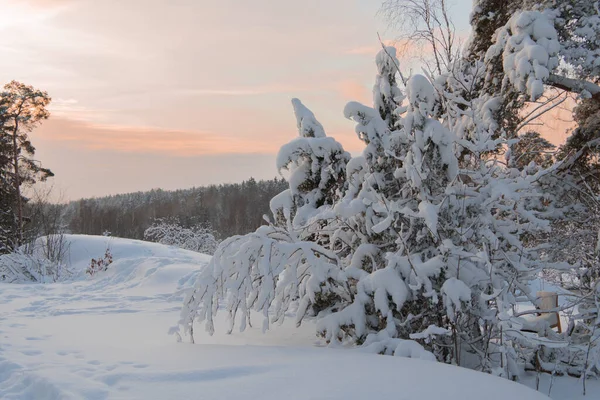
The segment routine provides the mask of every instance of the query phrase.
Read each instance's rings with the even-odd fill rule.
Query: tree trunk
[[[22,198],[20,188],[19,154],[18,142],[17,138],[18,132],[18,118],[15,118],[15,124],[12,137],[13,143],[13,158],[15,178],[14,179],[14,187],[17,198],[17,220],[18,226],[17,237],[17,241],[16,245],[19,246],[22,244],[23,238],[23,215]]]

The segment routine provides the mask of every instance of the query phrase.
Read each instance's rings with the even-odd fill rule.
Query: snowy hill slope
[[[129,261],[163,260],[165,266],[173,264],[191,264],[195,266],[188,269],[195,274],[199,269],[198,264],[204,265],[210,260],[210,256],[169,246],[137,240],[110,237],[86,235],[65,235],[68,249],[68,255],[64,261],[69,269],[73,271],[75,280],[87,280],[85,270],[90,264],[91,258],[101,258],[105,253],[106,249],[110,250],[115,263],[110,272],[102,275],[101,279],[112,278],[112,283],[121,283],[127,280],[135,280],[135,276],[124,276],[125,271],[132,271],[136,269]]]
[[[20,285],[0,284],[0,399],[44,400],[71,399],[238,399],[360,399],[364,398],[437,399],[481,399],[484,393],[486,400],[524,399],[533,400],[547,398],[521,385],[484,374],[426,361],[380,356],[344,349],[315,348],[314,328],[309,324],[298,329],[286,324],[263,335],[256,327],[242,334],[223,335],[224,325],[218,326],[214,338],[197,333],[197,344],[177,343],[174,337],[167,335],[168,328],[178,320],[182,297],[172,293],[190,286],[199,270],[209,262],[209,256],[155,244],[123,239],[74,235],[69,237],[70,249],[69,266],[78,272],[72,281],[45,285]],[[108,243],[115,260],[109,270],[92,278],[86,277],[84,271],[91,258],[103,255]]]

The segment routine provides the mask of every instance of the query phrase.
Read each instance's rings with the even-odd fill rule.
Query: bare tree
[[[56,189],[51,185],[37,185],[31,188],[29,195],[29,201],[24,210],[27,215],[28,222],[26,226],[24,237],[25,241],[26,252],[31,254],[35,252],[51,262],[58,264],[62,264],[69,251],[68,241],[65,235],[66,231],[66,225],[64,222],[64,215],[65,209],[62,203],[63,196],[62,193],[57,193]]]
[[[433,54],[429,58],[426,53],[421,53],[420,59],[432,75],[439,75],[449,70],[453,62],[460,54],[460,44],[457,37],[455,27],[449,15],[449,5],[447,0],[385,0],[379,12],[389,21],[392,26],[399,28],[401,33],[400,39],[412,45],[427,45]]]

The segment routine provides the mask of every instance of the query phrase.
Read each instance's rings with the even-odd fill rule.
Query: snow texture
[[[299,99],[295,98],[292,99],[292,103],[297,121],[297,126],[299,133],[301,137],[306,137],[321,138],[326,136],[323,126],[318,122],[314,114],[308,108],[303,105]]]
[[[0,346],[0,398],[8,400],[76,400],[133,399],[156,400],[171,399],[220,399],[259,398],[264,400],[321,398],[334,399],[367,398],[373,396],[373,386],[361,383],[367,381],[377,382],[377,395],[384,398],[402,396],[421,399],[476,400],[485,392],[487,400],[543,400],[546,396],[519,384],[469,370],[412,358],[385,357],[349,350],[314,348],[313,330],[284,325],[264,335],[256,328],[250,328],[247,334],[205,336],[196,346],[178,343],[166,334],[166,329],[178,313],[181,296],[178,291],[190,286],[194,277],[210,261],[208,256],[163,245],[124,239],[76,235],[68,237],[71,247],[69,266],[76,270],[78,278],[62,283],[16,285],[0,283],[0,310],[2,342]],[[92,279],[86,278],[83,272],[91,257],[103,252],[108,244],[116,258],[112,268]],[[407,354],[419,351],[413,345],[407,345],[397,351]],[[555,391],[563,388],[559,381],[554,383]],[[223,318],[218,324],[227,324]]]
[[[557,31],[554,27],[551,13],[543,13],[539,11],[523,11],[513,15],[506,26],[497,33],[496,43],[487,51],[486,60],[502,54],[503,66],[507,78],[516,90],[528,93],[532,101],[536,100],[544,93],[544,81],[549,78],[550,74],[558,65],[558,55],[560,48]]]

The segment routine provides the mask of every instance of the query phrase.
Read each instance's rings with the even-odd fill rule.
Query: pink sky
[[[355,100],[369,103],[375,70],[373,60],[378,49],[377,32],[390,39],[396,36],[377,15],[379,0],[177,0],[0,0],[0,31],[3,39],[0,45],[0,81],[5,82],[16,79],[48,91],[53,99],[51,119],[31,135],[39,159],[56,173],[54,184],[70,199],[155,188],[176,189],[213,183],[236,182],[250,177],[269,178],[276,176],[274,157],[279,147],[297,134],[290,99],[297,96],[317,115],[329,135],[335,137],[351,152],[358,153],[362,148],[354,133],[353,124],[343,118],[342,111],[346,101]],[[459,27],[466,27],[472,0],[455,0],[454,15]],[[402,60],[409,67],[413,61]]]

